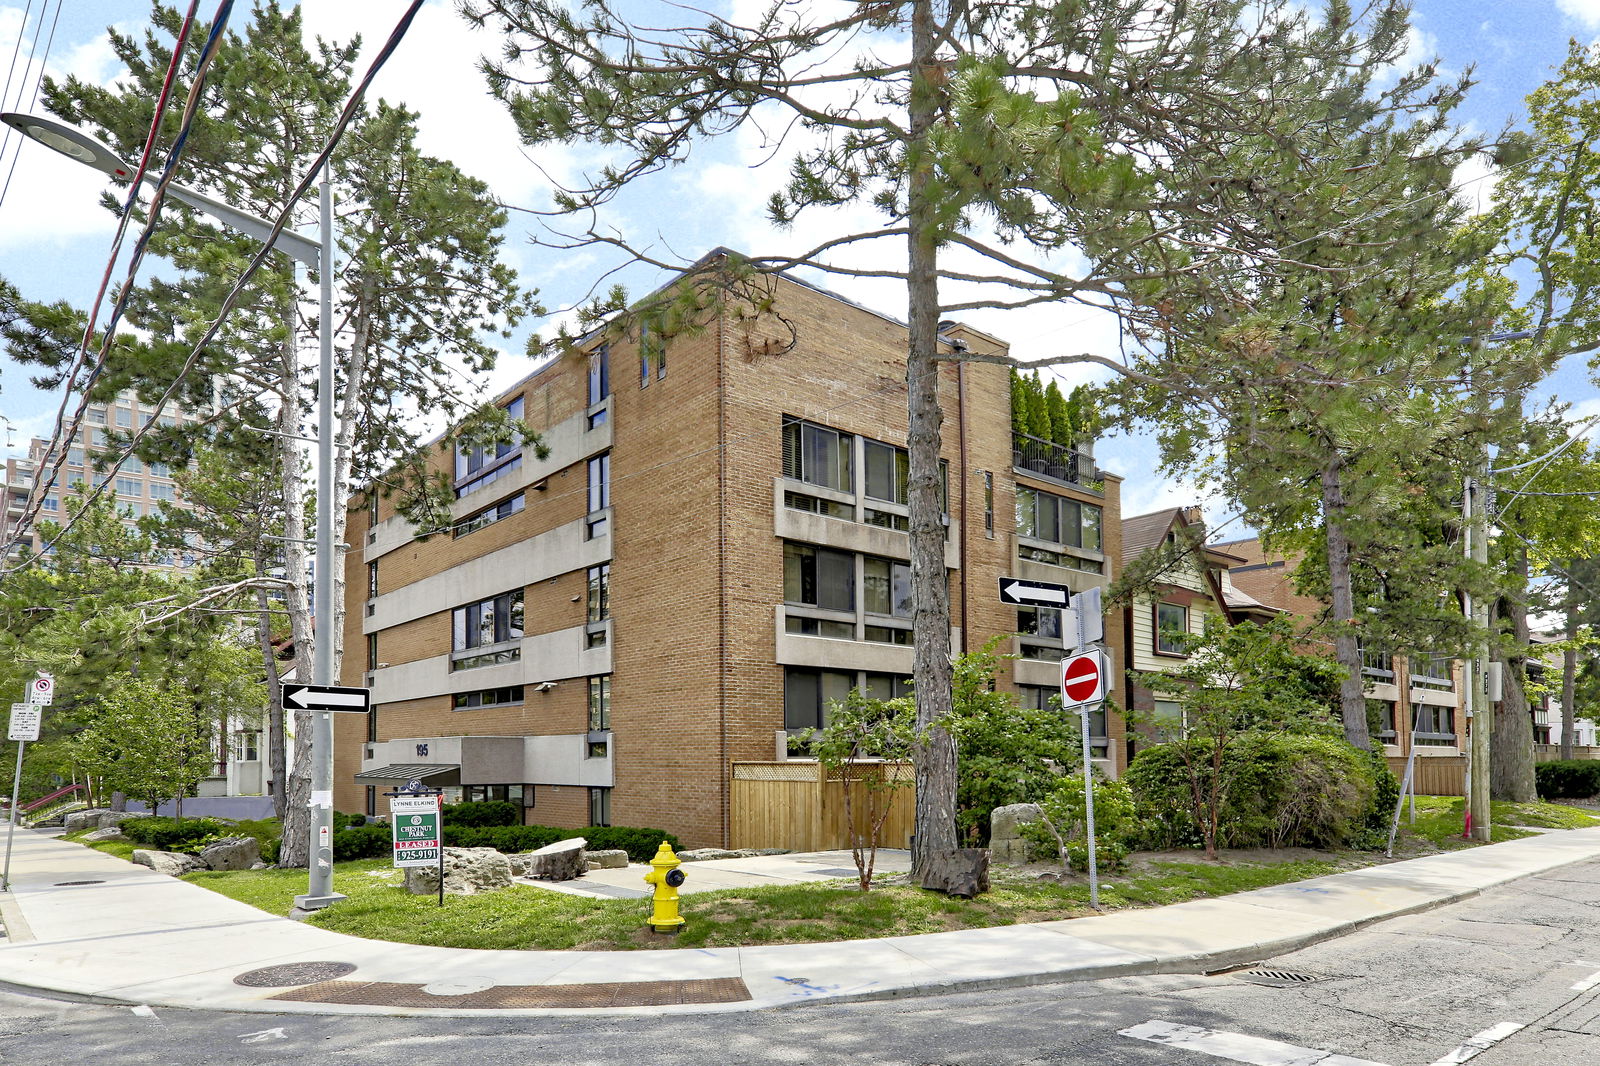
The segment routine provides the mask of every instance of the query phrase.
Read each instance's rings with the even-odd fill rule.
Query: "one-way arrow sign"
[[[298,709],[367,713],[370,709],[370,690],[363,688],[305,685],[292,685],[284,685],[283,700],[285,708]]]
[[[1001,577],[999,581],[1000,599],[1002,603],[1020,606],[1063,608],[1069,604],[1072,592],[1068,586],[1048,582]]]

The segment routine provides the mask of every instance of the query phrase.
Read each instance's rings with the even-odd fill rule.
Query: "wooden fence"
[[[732,764],[730,845],[735,848],[786,848],[798,851],[836,850],[850,847],[845,818],[844,784],[839,774],[829,774],[820,763],[798,760],[779,762],[744,762]],[[915,797],[910,764],[865,764],[852,768],[856,774],[886,772],[907,783],[884,795],[891,808],[879,838],[880,847],[908,848],[914,824]],[[866,788],[856,787],[853,792],[852,813],[857,825],[865,829]]]
[[[1553,745],[1535,744],[1534,748],[1535,762],[1555,761],[1561,759],[1560,749],[1559,745]],[[1600,747],[1592,746],[1574,745],[1572,759],[1592,760],[1600,759]]]
[[[1465,757],[1461,755],[1449,756],[1423,756],[1419,754],[1414,763],[1414,791],[1419,795],[1450,796],[1465,796]],[[1387,760],[1397,779],[1403,780],[1406,760],[1402,757],[1389,756]]]

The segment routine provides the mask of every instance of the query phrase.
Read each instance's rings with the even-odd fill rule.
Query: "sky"
[[[518,144],[511,122],[476,72],[476,59],[499,45],[495,34],[471,29],[456,13],[454,0],[428,0],[371,92],[420,112],[420,148],[484,180],[504,204],[537,209],[547,205],[551,181],[572,180],[597,158],[580,147],[544,150],[533,158]],[[1520,120],[1524,98],[1560,64],[1572,39],[1587,43],[1600,37],[1600,0],[1416,0],[1409,59],[1437,59],[1446,74],[1473,68],[1478,82],[1461,116],[1470,126],[1488,133]],[[94,295],[111,241],[114,219],[95,202],[107,184],[98,173],[7,131],[0,155],[0,273],[30,298],[86,302]],[[718,245],[756,254],[795,251],[813,242],[815,231],[779,232],[764,217],[765,192],[786,180],[785,162],[747,136],[712,145],[685,167],[654,178],[647,193],[625,200],[610,221],[635,240],[670,256],[691,260]],[[43,110],[32,103],[39,71],[112,85],[120,74],[105,30],[140,31],[149,8],[140,0],[0,0],[0,61],[9,71],[0,110]],[[1030,360],[1072,350],[1116,354],[1117,326],[1107,315],[1071,306],[961,313],[961,319],[1009,342],[1014,355]],[[1201,502],[1215,531],[1224,538],[1246,532],[1220,500],[1201,500],[1193,487],[1158,475],[1154,443],[1146,433],[1108,437],[1095,448],[1099,465],[1123,476],[1123,514]],[[531,215],[512,211],[504,256],[552,309],[581,301],[612,263],[594,252],[556,253],[529,245]],[[366,43],[359,72],[408,5],[406,0],[305,0],[307,31],[340,42],[359,32]],[[0,359],[0,414],[9,426],[6,454],[24,453],[30,436],[48,436],[60,398],[30,387],[25,373]],[[890,283],[833,278],[821,282],[846,297],[903,318],[904,290]],[[1551,381],[1548,391],[1586,414],[1600,414],[1600,403],[1580,359],[1573,359]],[[518,338],[509,343],[486,389],[499,389],[525,375],[531,367]],[[1491,186],[1487,175],[1466,173],[1464,197],[1486,195]],[[640,292],[663,279],[659,274],[636,270],[621,279]],[[1067,385],[1092,377],[1091,370],[1064,370],[1060,376]],[[216,4],[203,0],[199,14],[208,19]],[[530,325],[544,334],[553,330],[552,320]],[[234,18],[245,19],[250,5],[239,3]]]

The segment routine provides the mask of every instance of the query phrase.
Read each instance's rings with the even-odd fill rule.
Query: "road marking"
[[[130,1007],[130,1012],[136,1016],[149,1019],[153,1021],[158,1021],[154,1011],[150,1006],[141,1004]]]
[[[1473,1036],[1467,1041],[1444,1056],[1436,1060],[1429,1066],[1458,1066],[1525,1027],[1523,1023],[1502,1022]]]
[[[240,1043],[256,1043],[274,1040],[287,1040],[288,1038],[284,1027],[273,1028],[241,1035]]]
[[[1372,1060],[1360,1059],[1268,1039],[1154,1020],[1119,1031],[1119,1035],[1181,1048],[1255,1066],[1385,1066]]]
[[[1578,991],[1586,991],[1600,984],[1600,972],[1596,972],[1581,980],[1571,986],[1571,990]]]

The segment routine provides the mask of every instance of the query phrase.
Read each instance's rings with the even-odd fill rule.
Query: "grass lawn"
[[[1491,801],[1491,836],[1494,843],[1537,835],[1524,827],[1569,829],[1600,825],[1600,816],[1595,812],[1565,805],[1543,802],[1517,803]],[[1409,801],[1401,815],[1401,829],[1409,831],[1443,849],[1451,849],[1474,846],[1473,842],[1462,839],[1464,799],[1460,797],[1418,796],[1416,800],[1417,818],[1415,825],[1409,822]]]
[[[590,900],[526,886],[468,897],[448,896],[442,909],[434,896],[411,896],[400,887],[402,877],[383,858],[336,864],[333,887],[350,898],[309,917],[310,922],[331,930],[374,939],[450,947],[512,949],[576,949],[687,948],[848,940],[1062,919],[1089,914],[1087,885],[998,874],[990,892],[972,901],[955,899],[887,877],[867,895],[843,881],[701,893],[683,897],[683,912],[689,923],[677,937],[658,936],[643,929],[647,900]],[[1304,879],[1335,871],[1337,864],[1303,860],[1262,864],[1157,863],[1138,875],[1108,877],[1101,885],[1102,906],[1109,909],[1167,904]],[[285,914],[307,882],[303,869],[192,873],[185,879],[276,914]]]

